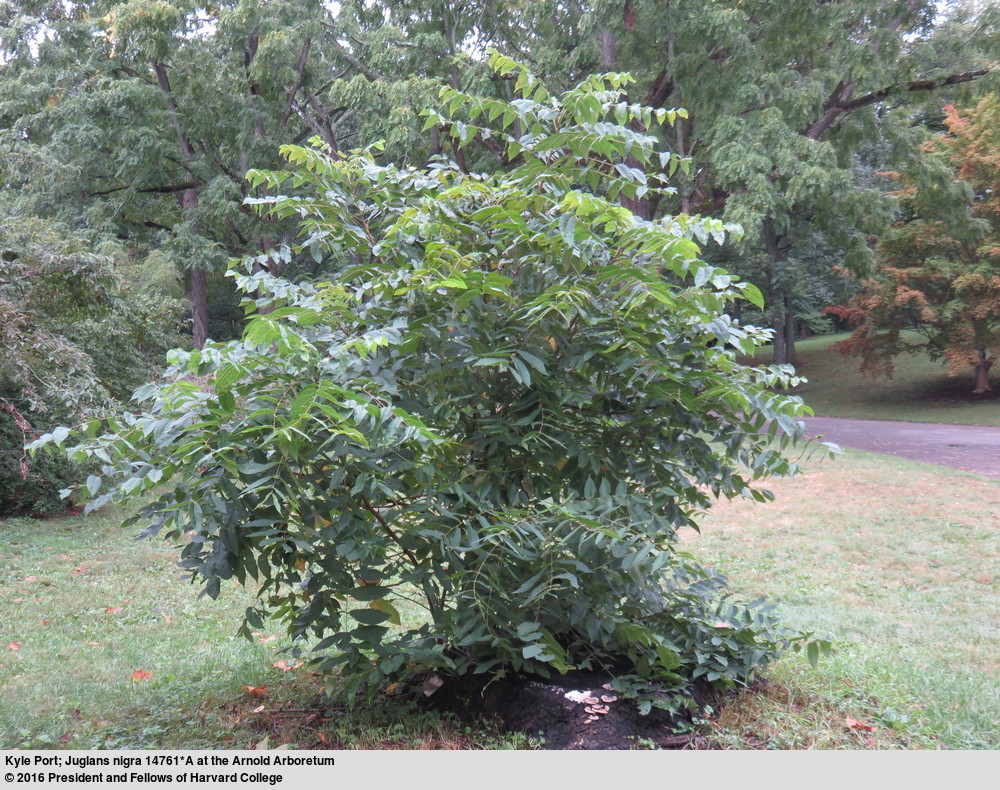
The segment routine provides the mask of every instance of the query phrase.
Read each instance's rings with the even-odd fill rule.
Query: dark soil
[[[492,719],[509,731],[517,731],[544,737],[543,748],[554,750],[627,750],[652,744],[661,748],[678,749],[704,747],[704,741],[696,736],[677,732],[689,728],[693,713],[671,714],[655,707],[645,716],[639,713],[634,702],[624,699],[611,688],[611,676],[596,673],[574,672],[547,681],[537,677],[511,677],[491,680],[478,676],[448,679],[427,698],[425,704],[435,709],[452,712],[465,721]],[[713,701],[715,695],[708,688],[695,688],[688,695],[696,711]]]

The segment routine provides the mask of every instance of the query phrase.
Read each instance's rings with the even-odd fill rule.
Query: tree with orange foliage
[[[892,376],[893,358],[899,354],[927,352],[935,359],[944,359],[952,376],[972,366],[975,372],[974,395],[990,392],[989,374],[1000,349],[1000,96],[992,94],[964,113],[951,106],[945,107],[947,132],[934,137],[925,145],[926,157],[919,168],[905,174],[887,174],[900,181],[899,199],[904,216],[878,239],[876,275],[863,283],[864,289],[849,305],[826,308],[826,312],[858,324],[850,338],[835,345],[842,353],[860,356],[863,374]]]

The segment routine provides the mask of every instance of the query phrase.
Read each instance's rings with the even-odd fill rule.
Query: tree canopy
[[[401,3],[229,0],[209,6],[178,0],[143,3],[91,0],[74,3],[36,0],[0,5],[0,139],[7,150],[5,177],[26,212],[93,228],[145,251],[156,249],[183,273],[192,307],[192,344],[238,333],[240,319],[220,280],[227,258],[291,240],[292,228],[262,222],[243,206],[247,169],[276,166],[277,146],[316,135],[335,150],[384,141],[386,159],[419,165],[444,152],[468,173],[507,167],[502,151],[482,140],[462,148],[436,125],[423,129],[417,112],[432,103],[440,85],[499,99],[513,99],[510,81],[489,72],[482,55],[488,45],[513,53],[551,85],[567,87],[596,72],[625,70],[637,76],[628,102],[664,109],[687,108],[687,118],[659,134],[661,147],[694,163],[671,192],[623,199],[625,205],[647,219],[661,213],[700,213],[744,226],[738,257],[765,294],[777,361],[789,361],[795,313],[814,309],[799,283],[817,233],[843,264],[862,270],[870,256],[864,240],[888,214],[865,169],[900,169],[898,161],[858,162],[863,151],[893,161],[910,149],[913,108],[980,81],[996,58],[996,9],[931,2],[676,2],[556,3],[450,3],[431,0]],[[325,265],[306,257],[269,265],[293,265],[292,277],[311,276]]]
[[[892,375],[892,358],[904,352],[929,352],[932,357],[945,359],[952,374],[972,367],[975,373],[975,395],[990,392],[989,374],[1000,346],[1000,131],[1000,100],[993,94],[966,112],[947,106],[944,122],[947,131],[928,142],[929,160],[921,167],[895,176],[900,182],[899,196],[903,215],[879,240],[877,276],[864,282],[865,290],[849,306],[830,310],[859,325],[850,338],[838,345],[843,352],[861,356],[862,369],[874,375]]]

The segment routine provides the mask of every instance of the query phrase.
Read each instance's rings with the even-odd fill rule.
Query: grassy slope
[[[896,359],[894,378],[873,380],[860,376],[858,358],[843,356],[829,348],[832,343],[847,337],[847,333],[814,337],[797,343],[799,362],[798,372],[810,381],[795,390],[818,415],[825,416],[1000,426],[1000,385],[995,385],[996,392],[989,396],[974,396],[970,393],[974,386],[972,372],[953,378],[949,377],[944,366],[923,356],[903,355]],[[760,359],[765,359],[770,350],[766,348]]]
[[[851,452],[842,460],[821,463],[799,478],[774,482],[779,501],[762,507],[746,502],[721,504],[706,519],[703,536],[687,535],[684,547],[729,573],[740,592],[776,598],[790,624],[831,633],[839,642],[839,653],[814,672],[799,654],[781,660],[764,692],[739,696],[703,727],[712,744],[725,747],[839,748],[890,747],[1000,748],[995,722],[1000,720],[1000,558],[1000,483],[899,459]],[[133,542],[112,516],[0,522],[0,748],[144,748],[245,748],[265,737],[301,747],[448,748],[532,746],[528,739],[469,731],[448,721],[392,703],[349,715],[316,707],[321,682],[302,667],[286,672],[277,666],[283,641],[264,633],[253,644],[232,636],[250,594],[232,585],[218,601],[196,600],[197,589],[179,580],[174,551],[155,541]],[[879,728],[874,734],[846,727],[847,716]],[[148,681],[131,680],[139,669],[152,673]]]

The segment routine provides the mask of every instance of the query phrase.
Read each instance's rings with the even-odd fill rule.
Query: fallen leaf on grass
[[[149,680],[152,676],[152,673],[140,669],[135,671],[132,675],[132,680],[137,682]]]
[[[257,687],[255,686],[243,685],[242,688],[251,696],[262,697],[266,696],[267,689],[266,685]]]
[[[300,662],[296,664],[288,664],[285,660],[281,660],[277,662],[272,664],[275,668],[281,669],[284,673],[298,668],[304,664],[304,662]]]
[[[123,611],[122,607],[109,607],[104,610],[105,613],[110,613],[114,614]]]
[[[17,642],[12,642],[7,645],[7,649],[12,651],[16,651],[20,649],[21,645]]]
[[[33,576],[30,576],[26,577],[25,581],[28,582],[36,581],[38,577],[31,575]]]
[[[43,620],[41,621],[42,625],[46,625],[50,624],[50,621],[48,620]]]
[[[853,730],[867,732],[873,732],[877,731],[878,727],[874,725],[868,724],[848,716],[845,719],[845,723],[848,728]]]

